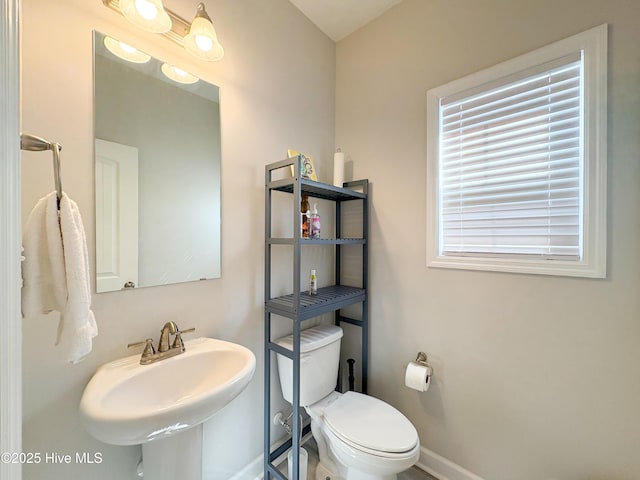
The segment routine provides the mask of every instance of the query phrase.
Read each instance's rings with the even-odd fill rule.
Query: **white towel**
[[[60,312],[60,320],[56,342],[58,344],[63,333],[70,337],[69,361],[76,363],[83,359],[92,349],[92,340],[98,333],[94,315],[90,308],[91,296],[88,256],[85,233],[78,207],[65,193],[61,194],[59,222],[56,200],[56,193],[54,192],[40,200],[28,218],[23,240],[26,260],[23,264],[23,316],[27,317],[36,314],[45,314],[55,310]]]
[[[23,235],[23,244],[25,260],[22,264],[23,287],[22,292],[22,313],[25,318],[54,311],[63,312],[67,299],[66,280],[64,270],[64,259],[61,234],[58,220],[56,192],[53,192],[38,201],[27,220]]]
[[[91,298],[90,273],[85,231],[77,204],[63,193],[60,203],[60,224],[61,228],[65,263],[66,281],[68,296],[63,318],[72,330],[71,347],[69,360],[75,363],[79,361],[92,350],[92,340],[98,333],[97,327],[94,315],[90,308]]]

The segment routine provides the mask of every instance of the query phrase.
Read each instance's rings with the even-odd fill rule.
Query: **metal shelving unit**
[[[264,480],[276,479],[287,480],[285,476],[272,463],[289,448],[293,448],[293,478],[288,480],[307,480],[299,478],[299,459],[300,437],[294,434],[289,441],[275,450],[271,451],[271,384],[272,352],[286,356],[293,361],[293,401],[292,432],[300,432],[300,334],[303,321],[333,312],[335,324],[348,323],[361,328],[361,349],[362,353],[361,374],[362,393],[367,393],[368,335],[368,304],[367,300],[368,256],[368,179],[344,183],[343,188],[309,180],[300,176],[298,157],[293,157],[265,166],[265,285],[264,416]],[[311,296],[300,288],[302,247],[319,245],[335,245],[335,277],[333,285],[318,289],[317,295]],[[306,239],[301,237],[301,218],[299,210],[303,194],[316,198],[335,202],[335,238]],[[288,245],[292,247],[293,263],[293,292],[287,295],[271,298],[271,249],[272,245]],[[294,232],[291,238],[271,237],[272,213],[272,195],[274,191],[290,193],[293,204],[293,220]],[[362,245],[362,287],[355,287],[341,284],[341,270],[342,248],[346,245]],[[362,201],[362,238],[345,238],[341,236],[343,202]],[[293,320],[293,350],[287,350],[271,340],[271,318],[273,314]],[[354,304],[361,304],[361,319],[355,319],[341,315],[341,309]],[[278,179],[273,178],[284,169],[292,169],[293,175]]]

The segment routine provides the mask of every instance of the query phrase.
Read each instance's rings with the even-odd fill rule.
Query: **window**
[[[427,164],[427,264],[431,267],[458,268],[593,277],[606,277],[606,24],[427,92],[428,153]]]

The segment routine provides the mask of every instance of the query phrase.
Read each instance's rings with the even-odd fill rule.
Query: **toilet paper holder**
[[[428,362],[428,358],[426,353],[421,351],[419,351],[416,356],[415,363],[417,363],[428,368],[428,377],[434,376],[433,375],[433,367]]]
[[[418,352],[414,361],[412,361],[406,366],[405,375],[405,386],[420,392],[425,392],[429,389],[433,374],[433,369],[429,363],[426,353],[422,352]]]
[[[417,354],[415,362],[425,366],[431,366],[427,363],[428,357],[427,359],[427,354],[424,352],[421,351]]]

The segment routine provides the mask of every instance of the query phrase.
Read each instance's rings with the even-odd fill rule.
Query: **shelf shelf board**
[[[360,238],[331,238],[309,239],[305,238],[299,240],[301,245],[363,245],[366,243],[366,239]],[[277,237],[272,237],[267,239],[267,243],[274,245],[278,244],[281,245],[294,245],[297,239],[288,237],[283,238]]]
[[[305,179],[300,179],[302,193],[317,198],[336,201],[340,201],[361,199],[365,199],[367,195],[361,192],[324,183]],[[267,188],[288,193],[293,193],[294,185],[298,179],[292,177],[267,183]]]
[[[308,291],[300,292],[300,310],[296,312],[295,295],[291,294],[271,299],[265,302],[265,307],[267,311],[292,319],[304,320],[337,310],[356,303],[366,300],[366,290],[361,288],[339,285],[332,286],[319,288],[317,295],[310,296]]]

